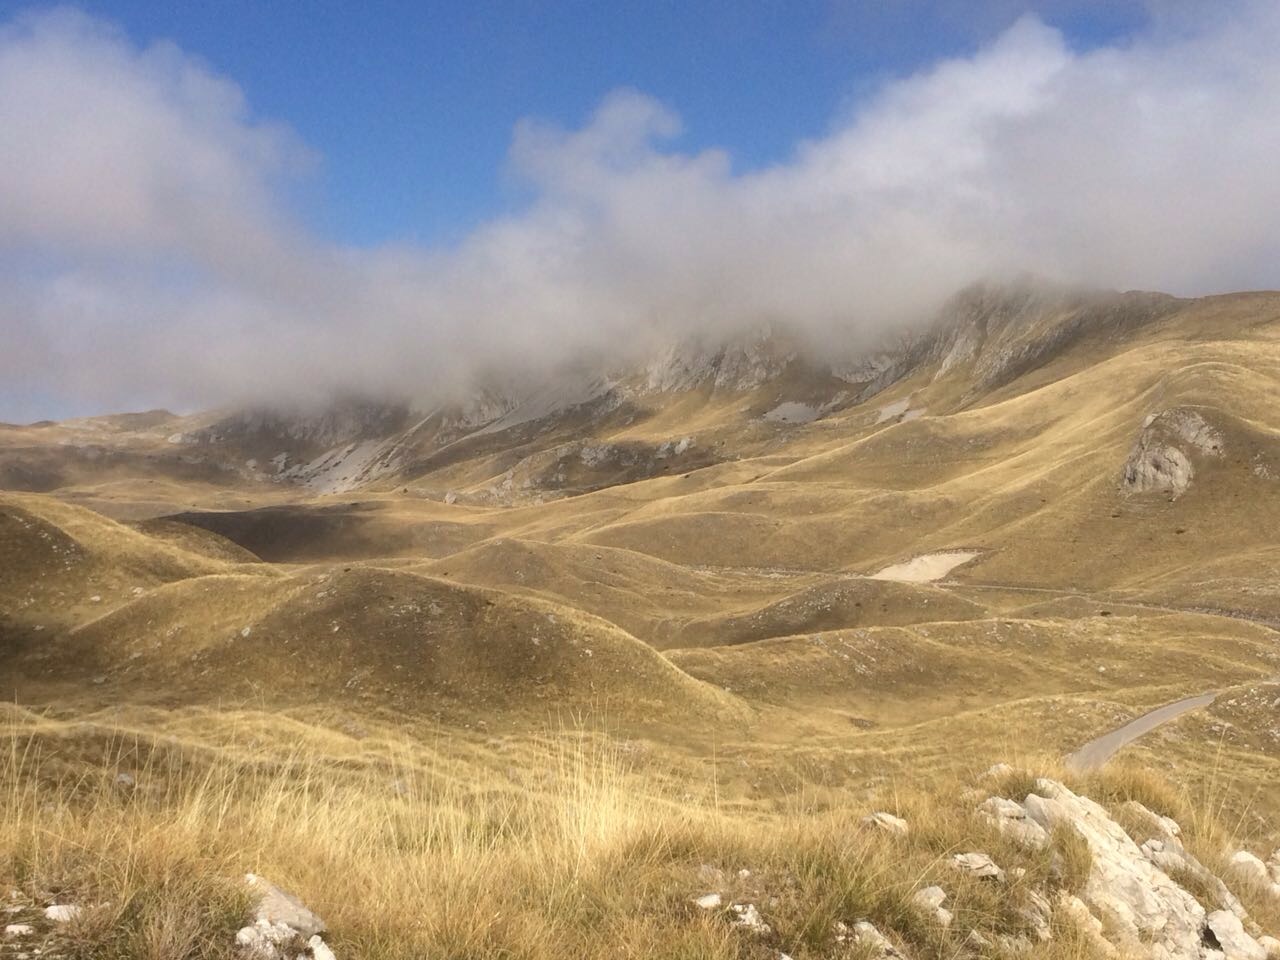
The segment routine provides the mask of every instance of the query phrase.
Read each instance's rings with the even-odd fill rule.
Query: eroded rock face
[[[1220,432],[1210,425],[1198,411],[1187,408],[1173,408],[1148,417],[1125,463],[1122,486],[1126,491],[1136,493],[1163,493],[1175,498],[1182,495],[1189,488],[1195,472],[1193,458],[1198,456],[1221,457],[1223,441]]]
[[[1046,829],[1068,828],[1087,841],[1092,860],[1081,902],[1108,933],[1110,942],[1123,954],[1169,960],[1265,960],[1266,950],[1244,927],[1243,909],[1224,884],[1218,892],[1225,908],[1210,913],[1165,871],[1178,869],[1208,873],[1176,840],[1176,830],[1166,825],[1165,839],[1153,838],[1140,847],[1101,806],[1054,781],[1041,779],[1022,805],[1028,816]],[[1080,910],[1072,904],[1073,916]]]

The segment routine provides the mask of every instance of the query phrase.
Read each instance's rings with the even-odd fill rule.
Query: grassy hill
[[[1049,768],[1086,742],[1165,703],[1212,691],[1218,699],[1125,747],[1118,762],[1134,782],[1156,771],[1173,781],[1163,797],[1263,844],[1280,820],[1280,592],[1280,294],[1244,294],[1200,300],[1018,289],[970,291],[937,322],[860,373],[843,375],[779,337],[754,368],[730,349],[663,371],[623,375],[572,405],[497,403],[492,420],[365,407],[301,421],[261,414],[120,418],[0,429],[0,573],[0,677],[12,707],[14,756],[38,743],[43,773],[9,766],[13,791],[102,775],[124,755],[157,783],[215,772],[259,845],[252,853],[341,919],[353,948],[371,956],[410,956],[418,948],[476,957],[544,956],[554,941],[597,956],[581,932],[589,917],[606,918],[625,955],[819,957],[828,948],[802,914],[781,909],[764,953],[699,920],[686,904],[701,860],[727,870],[752,861],[809,884],[808,868],[769,841],[796,810],[825,814],[957,784],[1000,759],[1025,760]],[[527,823],[564,823],[510,801],[508,787],[538,791],[559,773],[566,742],[626,755],[625,793],[652,805],[589,869],[640,863],[632,893],[597,884],[598,904],[563,892],[570,847],[554,847],[558,902],[514,903],[480,880],[479,870],[534,871],[540,854]],[[378,850],[402,847],[448,874],[449,893],[408,900],[441,913],[415,934],[402,917],[379,935],[356,879],[332,884],[279,843],[306,845],[292,825],[256,820],[244,784],[256,784],[317,831],[347,830],[358,804],[374,804]],[[437,862],[438,847],[459,842],[519,833],[519,857]],[[924,956],[955,956],[917,931],[890,910],[884,920]],[[402,821],[405,790],[466,789]],[[440,905],[466,895],[509,920],[486,927],[480,912]],[[534,942],[531,917],[562,909],[565,923]],[[158,823],[178,815],[165,786],[147,800]],[[357,849],[326,846],[331,869],[349,870]],[[715,836],[685,832],[711,809]],[[315,808],[312,787],[342,814]]]

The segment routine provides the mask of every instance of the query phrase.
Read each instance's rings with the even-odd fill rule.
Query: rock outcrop
[[[1195,459],[1201,457],[1222,457],[1223,439],[1221,433],[1207,422],[1201,413],[1192,408],[1177,407],[1149,416],[1125,463],[1122,486],[1126,491],[1134,493],[1164,493],[1175,499],[1187,491],[1195,474]]]
[[[1020,806],[1026,818],[1047,832],[1069,831],[1086,842],[1090,858],[1087,877],[1080,898],[1065,905],[1066,915],[1092,939],[1104,938],[1109,950],[1123,955],[1167,960],[1266,960],[1267,949],[1239,900],[1221,879],[1217,878],[1181,845],[1178,824],[1134,804],[1150,824],[1153,835],[1140,845],[1101,805],[1052,780],[1040,779],[1021,804],[1004,798],[990,798],[979,809],[1000,815],[1001,822],[1020,823],[1011,807]],[[1213,896],[1216,909],[1209,909],[1176,878],[1193,878],[1200,897]],[[1262,861],[1246,856],[1235,859],[1254,881]]]

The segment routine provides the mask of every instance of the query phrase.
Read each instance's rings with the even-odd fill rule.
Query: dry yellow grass
[[[582,958],[635,957],[771,958],[780,950],[799,960],[859,955],[837,947],[835,925],[868,918],[915,957],[953,958],[971,929],[991,938],[1032,934],[1022,910],[1032,889],[1080,889],[1089,859],[1073,836],[1060,832],[1049,850],[1029,853],[974,814],[973,779],[893,780],[870,792],[812,792],[801,786],[772,805],[730,803],[720,797],[714,769],[655,767],[626,742],[572,723],[525,740],[500,771],[451,742],[426,743],[381,731],[360,742],[325,729],[230,713],[192,728],[147,718],[155,736],[95,719],[57,719],[10,707],[0,765],[0,878],[35,906],[57,899],[91,907],[64,931],[63,949],[76,958],[224,958],[250,907],[239,876],[257,872],[297,892],[330,925],[329,941],[342,957]],[[1199,851],[1224,850],[1239,837],[1220,797],[1198,797],[1131,766],[1071,781],[1116,806],[1128,798],[1183,817],[1189,844]],[[729,901],[756,903],[772,930],[762,937],[733,929],[720,911],[699,910],[691,898],[715,891]],[[952,853],[985,850],[1012,874],[1006,885],[963,878],[947,863]],[[1026,759],[1009,777],[982,785],[987,791],[1022,798],[1038,774],[1062,775],[1051,761]],[[935,882],[945,886],[956,922],[944,930],[911,904],[912,893]],[[1061,924],[1054,942],[1035,946],[1035,957],[1089,957],[1087,943]],[[873,808],[906,817],[911,832],[899,838],[859,822]],[[1258,898],[1259,918],[1272,920]]]
[[[835,955],[834,924],[868,918],[919,957],[952,957],[970,928],[992,937],[1030,933],[1020,910],[1033,886],[1080,883],[1079,870],[1052,880],[1049,851],[1029,854],[976,816],[958,781],[891,788],[873,802],[908,819],[912,831],[901,839],[859,824],[871,801],[859,795],[815,804],[801,790],[775,812],[720,802],[713,776],[700,782],[653,777],[633,760],[624,743],[580,726],[557,729],[526,744],[516,762],[539,775],[526,789],[463,758],[406,740],[378,740],[362,755],[338,752],[342,738],[316,730],[303,746],[291,734],[263,740],[260,729],[224,730],[222,743],[159,737],[11,709],[0,776],[5,803],[0,815],[0,876],[36,904],[56,898],[93,907],[69,929],[73,957],[223,958],[249,905],[235,879],[248,870],[263,874],[296,891],[328,921],[335,950],[348,957],[767,957],[782,949],[799,960]],[[693,907],[690,898],[712,891],[758,905],[773,932],[762,937],[733,930],[722,914]],[[1003,886],[963,879],[946,862],[953,852],[987,850],[1007,869],[1023,867],[1025,875]],[[957,920],[949,932],[926,918],[909,901],[914,890],[944,882]],[[1066,933],[1038,956],[1077,956],[1081,945]],[[136,780],[127,788],[116,781],[125,768]]]

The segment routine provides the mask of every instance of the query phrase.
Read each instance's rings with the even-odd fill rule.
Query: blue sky
[[[517,206],[525,196],[505,173],[505,159],[516,121],[531,115],[578,127],[609,90],[631,86],[676,109],[685,121],[679,148],[725,147],[738,167],[748,169],[784,160],[801,140],[823,136],[836,117],[881,83],[944,57],[968,53],[1029,10],[1037,11],[1083,49],[1113,41],[1142,26],[1146,10],[1137,2],[927,2],[896,0],[783,2],[779,0],[619,0],[428,2],[377,0],[371,2],[224,0],[206,3],[111,0],[77,5],[96,17],[118,24],[141,46],[168,39],[241,86],[255,115],[289,124],[316,153],[319,163],[311,175],[292,184],[298,211],[313,227],[340,242],[365,245],[393,240],[454,241],[478,221]],[[0,3],[3,19],[33,5]]]

